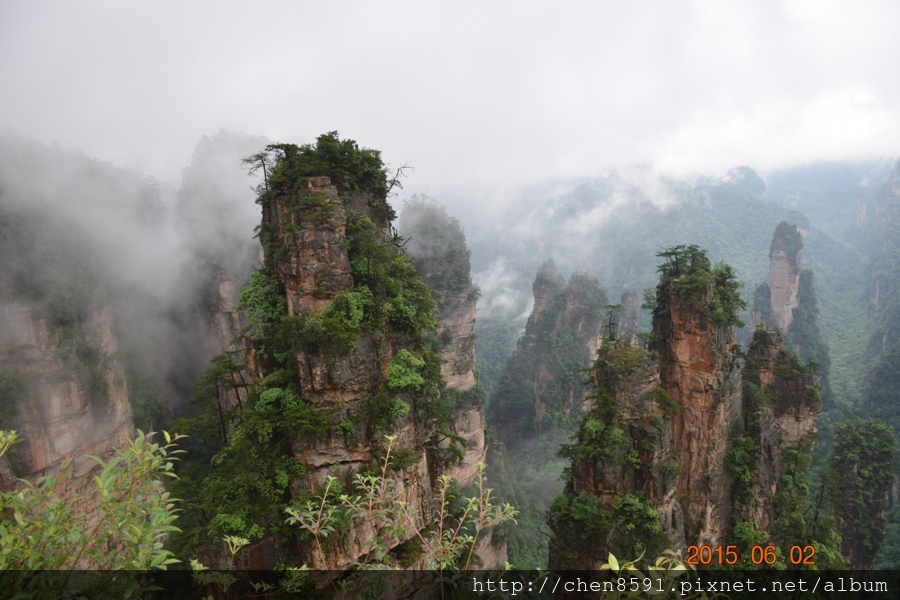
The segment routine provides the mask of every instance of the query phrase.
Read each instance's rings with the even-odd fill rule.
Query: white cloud
[[[388,163],[415,165],[406,189],[433,192],[462,182],[473,189],[600,173],[604,167],[654,161],[669,169],[688,168],[719,172],[736,164],[767,165],[818,159],[864,158],[900,152],[900,81],[895,76],[900,40],[893,29],[900,20],[900,4],[893,2],[644,2],[616,3],[460,2],[444,5],[397,1],[380,3],[212,2],[170,3],[95,2],[5,3],[0,8],[0,76],[5,84],[0,103],[0,126],[70,147],[176,181],[199,136],[224,128],[302,143],[334,128],[364,145],[381,149]]]

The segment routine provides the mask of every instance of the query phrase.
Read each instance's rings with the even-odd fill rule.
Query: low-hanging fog
[[[0,282],[4,298],[26,297],[38,307],[40,315],[53,320],[56,310],[87,311],[98,305],[110,304],[114,310],[117,339],[132,381],[145,380],[162,393],[165,405],[180,403],[220,343],[215,339],[202,304],[215,292],[209,289],[217,269],[237,280],[238,288],[259,259],[259,242],[252,237],[259,222],[259,207],[254,204],[254,181],[243,168],[239,159],[265,146],[268,140],[222,131],[199,141],[190,164],[185,166],[178,191],[167,195],[163,185],[149,176],[105,163],[76,151],[70,151],[11,134],[0,135],[0,213],[3,225],[3,265]]]

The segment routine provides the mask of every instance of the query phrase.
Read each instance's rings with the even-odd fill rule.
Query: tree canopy
[[[341,140],[336,130],[318,136],[316,143],[299,145],[287,143],[269,144],[264,152],[248,157],[243,161],[253,170],[263,168],[267,189],[276,189],[282,186],[291,185],[300,178],[314,176],[329,176],[333,185],[346,190],[366,190],[385,197],[388,191],[387,170],[382,160],[380,151],[367,148],[360,148],[355,140],[349,139]]]
[[[672,246],[656,254],[666,261],[657,267],[660,277],[657,294],[674,281],[677,294],[690,305],[703,311],[717,323],[728,326],[735,325],[739,327],[744,325],[737,313],[747,308],[747,304],[742,298],[739,291],[741,286],[730,265],[723,263],[712,265],[704,250],[693,244]]]

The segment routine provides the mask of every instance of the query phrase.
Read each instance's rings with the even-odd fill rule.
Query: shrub
[[[387,384],[390,389],[405,389],[420,390],[425,383],[425,379],[419,374],[418,370],[425,365],[425,361],[417,357],[404,348],[400,350],[392,360],[389,367]]]
[[[88,566],[97,569],[164,569],[177,561],[169,550],[163,549],[163,542],[171,531],[179,531],[173,524],[176,517],[175,501],[166,490],[160,478],[174,477],[173,464],[180,452],[175,443],[181,436],[164,433],[165,445],[150,442],[150,436],[139,431],[137,437],[108,462],[92,457],[101,469],[93,478],[100,503],[93,514],[87,513],[83,497],[65,491],[65,480],[72,475],[70,460],[64,461],[60,475],[40,477],[35,484],[25,482],[19,491],[0,492],[0,569],[76,569]],[[0,432],[0,457],[18,440],[13,432]]]

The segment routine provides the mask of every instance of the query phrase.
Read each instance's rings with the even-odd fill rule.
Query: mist
[[[11,134],[0,135],[0,211],[10,228],[4,237],[0,290],[7,299],[31,302],[51,325],[61,319],[83,320],[99,306],[112,305],[120,357],[124,359],[133,393],[150,388],[168,414],[183,407],[194,380],[207,368],[209,359],[222,348],[224,341],[210,320],[209,305],[218,301],[217,277],[232,279],[238,291],[260,259],[260,246],[253,233],[260,218],[253,188],[257,182],[246,174],[239,159],[264,147],[268,140],[223,131],[201,139],[174,199],[163,200],[163,184],[142,173],[117,167],[72,151]]]

